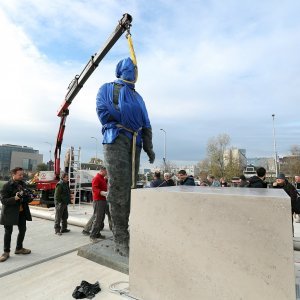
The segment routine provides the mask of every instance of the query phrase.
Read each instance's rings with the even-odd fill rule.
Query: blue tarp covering
[[[96,109],[98,117],[102,125],[103,140],[103,144],[113,143],[120,132],[124,132],[131,139],[133,134],[123,129],[117,128],[116,124],[120,124],[134,131],[137,131],[141,128],[149,128],[151,127],[146,107],[142,98],[134,89],[134,84],[125,81],[135,81],[135,67],[130,57],[122,60],[117,64],[116,71],[116,75],[119,79],[114,82],[108,83],[101,86],[98,92],[96,100]],[[113,101],[113,91],[114,83],[122,85],[119,94],[118,103],[118,107],[115,107]],[[137,139],[137,145],[141,146],[141,131],[140,129]]]

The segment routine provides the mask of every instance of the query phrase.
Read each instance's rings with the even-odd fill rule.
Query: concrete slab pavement
[[[120,300],[125,298],[110,292],[108,287],[112,284],[119,281],[129,281],[128,275],[115,271],[88,260],[77,255],[77,251],[25,269],[7,276],[0,278],[1,295],[1,299],[10,300],[21,300],[25,299],[36,300],[64,300],[73,299],[72,294],[77,285],[80,285],[81,281],[85,280],[91,283],[99,282],[102,290],[92,299],[111,300]],[[7,263],[5,262],[1,267]]]
[[[16,255],[12,253],[11,258],[4,263],[0,263],[0,277],[1,299],[72,299],[72,293],[76,286],[80,284],[81,280],[86,280],[93,284],[98,280],[104,289],[93,299],[125,299],[122,297],[108,292],[109,285],[117,281],[123,280],[128,281],[128,275],[113,270],[76,255],[78,248],[90,244],[89,237],[81,235],[82,227],[70,225],[71,232],[58,236],[54,235],[53,222],[42,219],[34,218],[33,222],[27,222],[28,228],[25,240],[24,246],[32,249],[32,254],[28,255]],[[70,205],[70,216],[74,217],[78,220],[86,222],[91,215],[92,211],[91,206],[78,208],[77,206],[72,210]],[[298,292],[296,300],[300,299],[300,251],[295,251],[295,258],[296,280]],[[4,228],[0,225],[0,249],[2,254],[3,242]],[[12,242],[12,250],[14,250],[18,228],[14,227]],[[295,229],[295,237],[300,237],[300,223],[294,223]],[[109,235],[110,232],[106,223],[105,235]],[[54,211],[50,209],[49,214],[54,214]]]
[[[33,218],[33,222],[27,222],[27,230],[24,242],[24,247],[32,250],[31,255],[15,255],[14,253],[18,231],[18,227],[14,226],[14,230],[12,235],[11,252],[11,256],[5,263],[1,263],[0,274],[0,278],[9,274],[52,259],[68,253],[72,252],[85,245],[90,244],[89,236],[85,236],[81,233],[82,229],[81,227],[69,225],[70,232],[59,236],[54,234],[54,222],[39,218]],[[3,249],[4,226],[0,226],[0,248],[1,254]],[[106,236],[111,235],[111,232],[107,230]]]
[[[78,248],[90,244],[89,237],[81,234],[82,227],[70,225],[68,227],[72,231],[61,236],[54,235],[53,221],[34,217],[32,222],[27,222],[27,230],[24,242],[24,247],[32,249],[32,253],[28,255],[15,255],[14,252],[18,230],[14,225],[14,230],[12,235],[11,256],[6,262],[0,264],[0,276],[1,298],[6,300],[15,299],[72,299],[72,293],[77,285],[83,280],[93,283],[99,281],[102,291],[93,299],[122,299],[124,298],[108,291],[109,285],[118,281],[128,281],[128,276],[100,265],[77,255]],[[91,207],[83,209],[76,207],[73,210],[70,206],[70,214],[74,216],[77,215],[77,221],[82,221],[85,223],[91,215]],[[4,227],[0,225],[0,250],[2,254],[3,245]],[[107,237],[111,236],[108,226],[103,232]],[[43,209],[44,213],[50,215],[55,212]],[[33,213],[38,209],[31,209]],[[90,211],[85,213],[86,209]]]
[[[73,251],[82,245],[85,245],[89,243],[88,238],[81,235],[79,227],[70,226],[71,232],[61,236],[54,235],[53,222],[42,219],[33,218],[33,222],[27,222],[27,230],[24,242],[24,247],[32,250],[31,255],[15,255],[14,253],[18,231],[17,226],[14,226],[12,237],[10,258],[5,263],[1,263],[0,273],[0,277],[25,268],[29,266],[37,264],[68,252]],[[3,246],[4,227],[0,226],[0,246],[2,252]],[[76,233],[76,238],[73,237]]]

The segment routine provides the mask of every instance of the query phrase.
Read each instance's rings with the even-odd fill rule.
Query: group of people
[[[165,180],[161,179],[161,175],[160,171],[155,171],[154,174],[154,178],[150,183],[150,187],[153,188],[160,187],[175,186],[175,182],[174,181],[171,177],[170,173],[164,173],[164,179]],[[180,170],[177,175],[179,185],[185,185],[194,186],[196,185],[194,180],[193,176],[188,175],[185,170]]]
[[[175,184],[174,180],[172,179],[170,173],[164,173],[164,179],[165,180],[161,179],[161,175],[160,171],[155,171],[154,174],[154,179],[150,182],[150,186],[151,188],[158,187],[162,187],[178,185],[187,185],[194,186],[198,185],[202,186],[221,187],[227,187],[227,183],[224,178],[221,178],[220,181],[216,179],[213,175],[208,175],[206,180],[202,180],[199,184],[197,183],[192,175],[188,175],[186,171],[185,170],[181,170],[177,173],[176,180],[176,184]]]
[[[155,171],[154,174],[154,178],[150,183],[150,187],[154,188],[155,187],[159,187],[174,186],[175,184],[174,180],[171,177],[169,173],[164,173],[164,179],[161,179],[161,173],[159,171]]]
[[[98,172],[92,180],[93,211],[93,213],[91,217],[84,228],[82,232],[85,235],[89,235],[91,242],[96,242],[100,239],[106,238],[101,233],[104,227],[105,214],[107,214],[109,223],[109,228],[112,229],[111,219],[109,210],[108,205],[106,200],[107,194],[107,171],[105,167],[101,166]],[[57,184],[55,189],[54,198],[56,212],[55,215],[55,220],[54,224],[55,234],[59,235],[70,232],[70,229],[67,228],[68,210],[68,206],[71,202],[71,195],[69,185],[69,178],[67,173],[65,173],[61,176],[61,180]]]
[[[0,224],[4,226],[4,251],[0,258],[0,262],[4,262],[10,257],[11,243],[11,237],[14,225],[18,226],[19,234],[18,232],[15,254],[30,254],[31,250],[23,247],[23,242],[25,237],[26,227],[26,221],[32,221],[32,218],[29,207],[29,203],[33,200],[32,194],[28,193],[27,186],[23,180],[24,172],[22,168],[19,167],[12,170],[12,178],[3,187],[1,191],[1,200],[2,204]],[[110,230],[112,228],[110,215],[106,199],[107,193],[107,188],[106,167],[101,167],[99,171],[92,181],[93,205],[93,214],[82,232],[89,235],[92,242],[105,238],[100,232],[104,227],[104,222],[105,214],[108,215]],[[69,185],[69,180],[68,173],[63,173],[59,182],[57,183],[54,194],[55,214],[54,226],[55,234],[60,236],[71,231],[68,228],[68,206],[71,202],[71,196]]]

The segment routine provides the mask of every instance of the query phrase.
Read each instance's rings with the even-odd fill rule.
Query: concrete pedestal
[[[292,221],[291,216],[290,199],[283,190],[238,188],[178,187],[169,187],[165,188],[141,189],[132,190],[132,201],[130,221],[130,246],[129,269],[130,291],[131,295],[142,300],[193,299],[251,300],[255,299],[270,300],[288,300],[295,299],[295,279],[293,255]]]

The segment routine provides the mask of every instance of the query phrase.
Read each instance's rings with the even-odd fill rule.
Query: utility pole
[[[164,165],[164,172],[166,172],[166,131],[163,129],[159,129],[164,132],[164,155],[163,159]]]
[[[45,143],[49,145],[50,145],[49,156],[49,168],[48,166],[49,170],[50,172],[51,170],[51,162],[52,158],[51,160],[52,156],[52,144],[48,142],[43,142]]]
[[[97,163],[98,155],[98,139],[96,137],[92,137],[90,138],[95,139],[96,147],[96,152],[95,163]]]
[[[279,172],[278,163],[278,159],[276,143],[275,132],[275,114],[272,114],[273,124],[273,138],[274,154],[275,170],[276,176],[277,176]]]

